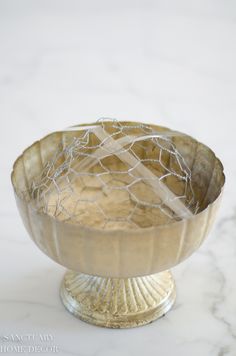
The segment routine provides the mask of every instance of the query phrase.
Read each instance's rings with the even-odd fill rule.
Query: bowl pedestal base
[[[83,274],[71,271],[67,271],[63,280],[61,288],[61,299],[67,310],[74,315],[82,320],[95,325],[112,328],[129,328],[147,324],[162,316],[168,312],[174,303],[176,295],[175,284],[172,276],[170,272],[166,271],[142,277],[126,278],[107,278]]]

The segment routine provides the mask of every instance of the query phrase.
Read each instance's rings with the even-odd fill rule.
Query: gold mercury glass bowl
[[[24,151],[14,164],[11,178],[19,211],[24,224],[30,236],[39,248],[52,259],[68,269],[62,282],[60,293],[62,301],[68,311],[84,321],[101,326],[115,328],[127,328],[147,324],[167,313],[174,303],[176,296],[175,282],[169,269],[187,258],[201,245],[211,228],[221,199],[225,178],[221,162],[207,146],[184,134],[177,134],[173,136],[174,145],[182,155],[191,172],[191,183],[198,205],[197,213],[189,217],[154,225],[149,222],[162,217],[154,214],[142,214],[142,208],[138,213],[139,225],[131,228],[126,222],[118,221],[112,224],[102,225],[99,213],[94,211],[94,204],[84,206],[80,203],[78,214],[81,218],[80,223],[68,221],[62,213],[55,215],[52,195],[48,211],[36,209],[30,190],[32,183],[41,173],[59,146],[80,135],[82,130],[86,130],[86,124],[79,130],[55,132],[36,142]],[[103,198],[101,205],[111,214],[118,211],[128,213],[119,189]],[[90,193],[99,188],[90,182],[90,191],[76,187],[78,195]],[[156,132],[172,133],[171,130],[155,125],[148,125]],[[140,123],[128,122],[121,122],[135,132],[135,127]],[[176,180],[169,180],[169,189],[175,191]],[[118,160],[107,161],[111,166],[118,165]],[[164,157],[167,167],[170,160],[168,155]],[[143,154],[149,152],[147,146]],[[70,200],[66,209],[70,209]],[[109,132],[109,122],[107,128]]]

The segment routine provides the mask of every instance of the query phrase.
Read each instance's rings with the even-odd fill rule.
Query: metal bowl
[[[18,208],[25,226],[30,236],[39,248],[52,259],[70,270],[66,275],[62,285],[61,293],[62,299],[67,309],[80,318],[84,320],[98,325],[112,327],[130,327],[145,324],[166,313],[173,304],[175,297],[175,287],[171,274],[167,270],[176,265],[188,257],[201,245],[211,228],[221,199],[225,178],[222,165],[211,149],[187,135],[176,135],[173,140],[175,145],[191,169],[193,188],[199,203],[198,213],[189,218],[163,225],[144,228],[129,229],[123,228],[112,230],[74,224],[59,220],[45,213],[37,211],[32,203],[29,188],[34,178],[39,175],[45,165],[51,158],[59,144],[64,144],[79,133],[66,132],[55,132],[41,139],[26,149],[14,164],[13,171],[11,176]],[[166,128],[154,125],[149,125],[158,132],[171,131]],[[126,125],[133,125],[133,122],[125,122]]]

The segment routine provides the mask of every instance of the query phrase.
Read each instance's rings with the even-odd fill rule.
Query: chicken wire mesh
[[[40,175],[33,180],[30,191],[35,206],[38,211],[48,214],[62,221],[90,226],[90,227],[111,229],[140,228],[161,225],[191,216],[197,212],[198,206],[192,185],[191,171],[187,165],[184,158],[177,149],[173,141],[173,137],[178,134],[171,131],[157,132],[149,125],[131,123],[127,124],[114,120],[103,119],[90,126],[80,126],[67,129],[74,132],[74,136],[68,141],[57,148],[51,160],[46,163]]]

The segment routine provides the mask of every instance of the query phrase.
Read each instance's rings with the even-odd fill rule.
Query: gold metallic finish
[[[68,271],[65,276],[61,289],[61,298],[66,308],[74,315],[85,321],[99,326],[103,326],[113,328],[127,328],[144,325],[151,322],[167,313],[174,303],[176,294],[174,281],[170,272],[167,271],[143,277],[128,278],[124,279],[120,278],[107,278],[94,276]]]
[[[77,135],[76,131],[71,132],[55,132],[36,142],[24,151],[14,164],[12,175],[12,182],[14,189],[18,208],[25,226],[30,236],[39,248],[52,259],[70,270],[66,275],[61,288],[61,299],[69,311],[83,320],[97,325],[116,328],[131,327],[148,323],[166,313],[171,307],[175,298],[175,289],[173,280],[169,272],[165,272],[190,256],[204,241],[214,221],[220,202],[225,179],[221,162],[209,148],[187,135],[177,135],[174,139],[174,143],[185,159],[192,172],[192,183],[200,208],[197,214],[189,218],[166,224],[152,227],[131,229],[121,228],[110,230],[64,222],[44,213],[40,213],[35,209],[28,191],[33,179],[39,175],[43,167],[51,158],[59,144],[67,142]],[[149,125],[160,132],[169,130],[161,126]]]

